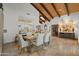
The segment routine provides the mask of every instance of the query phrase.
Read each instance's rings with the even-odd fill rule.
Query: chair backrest
[[[27,36],[31,36],[33,34],[31,32],[27,32]]]
[[[28,45],[28,41],[24,41],[24,40],[21,34],[19,34],[19,45],[22,47],[27,47]]]
[[[37,37],[36,44],[36,46],[39,46],[43,44],[44,34],[43,33],[39,33]]]

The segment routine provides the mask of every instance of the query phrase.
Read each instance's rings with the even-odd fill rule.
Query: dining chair
[[[44,34],[45,33],[38,33],[37,35],[36,42],[35,40],[33,44],[38,47],[41,46],[43,46]]]
[[[24,41],[24,40],[21,34],[17,35],[19,36],[19,41],[18,39],[19,47],[20,51],[21,49],[20,54],[23,52],[21,51],[25,51],[25,48],[27,48],[29,44],[29,42],[28,41]]]
[[[47,32],[44,37],[44,43],[45,45],[50,43],[50,41],[51,33],[49,32]]]

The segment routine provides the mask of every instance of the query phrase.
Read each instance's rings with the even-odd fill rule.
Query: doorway
[[[2,50],[3,46],[2,48],[3,44],[3,10],[1,2],[0,5],[0,56],[2,52]]]

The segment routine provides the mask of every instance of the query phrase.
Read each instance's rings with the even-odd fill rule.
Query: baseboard
[[[15,43],[15,41],[10,42],[4,43],[4,45],[12,43]]]

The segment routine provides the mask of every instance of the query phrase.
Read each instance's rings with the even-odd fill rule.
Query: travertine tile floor
[[[51,46],[44,47],[44,49],[42,49],[36,52],[31,52],[33,53],[29,54],[27,52],[20,54],[23,56],[79,56],[79,47],[78,40],[68,39],[63,38],[54,37],[52,38],[52,42]],[[3,55],[8,56],[18,56],[18,49],[15,44],[16,43],[10,43],[12,44],[8,44],[4,45],[3,51]]]

